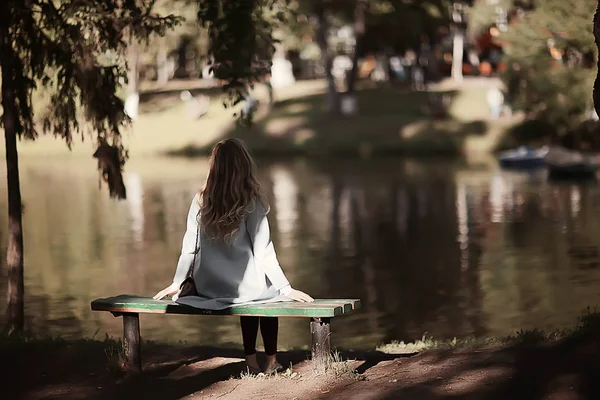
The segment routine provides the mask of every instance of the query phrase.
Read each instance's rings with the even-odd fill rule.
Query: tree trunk
[[[333,59],[329,50],[327,38],[329,26],[323,0],[318,0],[315,5],[315,14],[318,20],[319,27],[317,33],[317,40],[321,53],[321,57],[325,70],[328,87],[327,108],[330,113],[337,113],[339,108],[339,97],[336,89],[335,80],[332,71]]]
[[[158,85],[163,86],[168,85],[169,77],[170,73],[169,72],[168,63],[169,65],[168,58],[168,53],[164,44],[161,44],[160,48],[157,55],[157,81]]]
[[[599,69],[598,70],[596,79],[594,84],[593,93],[593,97],[594,105],[597,115],[600,115],[600,54],[599,52],[597,64]],[[600,53],[600,0],[599,0],[596,12],[594,16],[594,24],[593,31],[596,45]]]
[[[356,113],[357,109],[357,104],[355,92],[355,86],[358,74],[359,58],[362,52],[364,40],[365,28],[365,13],[368,5],[366,0],[356,0],[355,11],[355,36],[356,40],[352,64],[352,68],[347,76],[346,83],[346,92],[343,99],[342,110],[343,114],[348,115],[352,115]]]
[[[451,76],[454,80],[460,82],[463,78],[462,70],[464,49],[464,22],[463,3],[460,1],[454,1],[452,7],[452,19],[453,23],[451,27],[451,31],[453,34],[453,50]]]
[[[125,102],[125,113],[133,120],[137,120],[139,113],[139,90],[138,86],[139,82],[139,52],[137,44],[131,39],[127,49],[127,55],[128,69],[127,76],[128,80],[127,85],[127,94]]]
[[[139,71],[139,53],[137,44],[132,39],[129,44],[127,48],[128,76],[127,93],[129,94],[138,93]]]
[[[24,283],[23,260],[22,209],[18,164],[17,141],[17,123],[18,113],[14,94],[15,74],[20,73],[14,70],[13,63],[15,55],[12,48],[12,41],[9,35],[9,10],[5,1],[0,8],[0,62],[2,69],[2,89],[3,123],[5,134],[8,198],[8,243],[6,256],[8,272],[8,294],[7,327],[9,332],[24,330]]]
[[[452,77],[455,81],[459,82],[463,80],[462,67],[463,63],[464,43],[464,37],[462,33],[458,30],[454,33],[453,43],[453,47],[452,70]]]
[[[347,78],[347,94],[354,94],[356,80],[358,73],[358,63],[360,55],[361,55],[364,42],[365,26],[365,13],[368,5],[366,0],[356,0],[355,13],[355,35],[356,41],[352,68]]]

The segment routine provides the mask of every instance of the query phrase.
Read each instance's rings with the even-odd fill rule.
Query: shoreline
[[[277,91],[275,105],[269,106],[266,91],[259,84],[253,94],[260,102],[251,127],[243,127],[237,124],[234,114],[238,109],[225,109],[221,103],[222,95],[217,92],[212,93],[208,112],[198,120],[190,119],[188,107],[179,97],[181,82],[173,82],[173,87],[143,93],[139,119],[123,131],[123,141],[132,158],[151,156],[182,156],[191,157],[206,156],[214,144],[224,138],[235,136],[244,139],[250,150],[258,156],[339,156],[369,158],[381,155],[424,156],[446,155],[459,156],[469,153],[493,153],[501,144],[514,124],[520,121],[520,117],[503,117],[497,120],[491,119],[485,98],[487,87],[494,84],[493,80],[474,83],[467,80],[459,87],[445,81],[431,88],[431,92],[412,91],[403,86],[360,84],[357,92],[358,112],[355,116],[332,115],[325,111],[326,82],[321,80],[303,81]],[[91,155],[94,151],[92,137],[85,137],[84,142],[74,139],[73,150],[69,150],[64,142],[49,135],[42,135],[34,141],[19,141],[19,154],[36,156],[63,155]],[[444,116],[435,117],[430,109],[430,97],[432,93],[446,98],[448,103]],[[0,146],[0,154],[4,153],[4,146]]]
[[[587,311],[572,330],[547,333],[538,330],[520,331],[507,338],[493,339],[436,341],[428,339],[410,344],[392,344],[365,351],[341,350],[335,353],[326,371],[316,371],[307,359],[308,351],[294,350],[279,353],[280,362],[289,369],[275,377],[251,376],[244,372],[243,352],[240,348],[193,346],[144,342],[144,372],[139,376],[125,375],[120,367],[124,357],[119,340],[107,338],[103,341],[87,339],[73,341],[27,336],[0,336],[0,355],[6,360],[12,360],[8,375],[4,374],[9,393],[23,399],[40,399],[59,395],[65,399],[164,398],[254,398],[383,399],[405,398],[442,399],[454,396],[482,399],[509,398],[595,398],[600,388],[595,384],[600,373],[597,359],[600,354],[600,313]]]

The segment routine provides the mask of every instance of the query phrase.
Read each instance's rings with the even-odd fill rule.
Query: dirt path
[[[324,400],[389,399],[600,399],[600,349],[596,338],[556,342],[526,347],[492,347],[426,352],[414,355],[391,355],[375,352],[356,353],[344,351],[344,356],[354,360],[350,366],[337,371],[356,369],[356,373],[332,374],[316,374],[304,352],[281,353],[280,360],[285,365],[293,365],[292,371],[274,378],[239,377],[244,368],[240,350],[163,346],[146,349],[144,373],[136,378],[119,377],[107,370],[107,359],[101,344],[89,344],[85,350],[78,346],[66,346],[52,349],[0,350],[0,356],[3,361],[2,384],[5,399],[270,399],[320,399]]]

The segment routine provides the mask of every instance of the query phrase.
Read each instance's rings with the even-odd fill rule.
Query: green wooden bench
[[[133,372],[141,371],[140,329],[139,318],[139,313],[158,314],[218,315],[235,316],[295,317],[310,318],[310,328],[312,336],[312,360],[319,362],[325,360],[330,354],[331,350],[330,339],[331,334],[330,319],[349,313],[361,307],[360,299],[317,299],[311,303],[285,302],[245,306],[236,306],[228,309],[217,311],[200,309],[176,303],[170,300],[155,300],[150,297],[144,297],[128,295],[122,295],[114,297],[94,300],[91,304],[92,311],[105,311],[110,312],[115,316],[123,316],[124,340],[127,368]]]

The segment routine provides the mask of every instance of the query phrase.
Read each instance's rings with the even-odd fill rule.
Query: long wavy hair
[[[267,213],[269,208],[256,175],[254,162],[242,140],[233,138],[224,140],[216,144],[211,152],[209,172],[206,183],[200,192],[199,200],[200,202],[199,221],[205,234],[209,240],[218,240],[230,243],[239,231],[241,223],[256,207],[258,202],[262,202]]]

